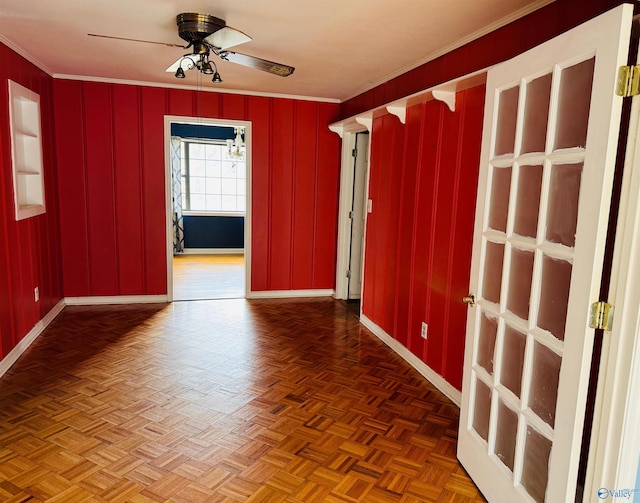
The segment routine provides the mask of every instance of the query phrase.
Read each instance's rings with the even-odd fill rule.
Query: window
[[[219,141],[191,140],[182,140],[181,159],[183,205],[184,211],[232,214],[244,214],[246,207],[246,165],[244,157],[237,159],[230,156],[227,144]]]

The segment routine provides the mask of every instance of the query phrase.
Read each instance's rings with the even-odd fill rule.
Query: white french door
[[[594,335],[589,326],[590,304],[598,300],[621,110],[621,98],[615,95],[617,67],[626,64],[633,7],[625,4],[490,70],[488,76],[470,286],[475,302],[468,313],[458,457],[489,502],[569,502],[574,500]]]

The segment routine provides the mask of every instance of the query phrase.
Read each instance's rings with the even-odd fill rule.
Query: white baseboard
[[[3,376],[44,330],[56,317],[63,309],[65,305],[64,299],[58,302],[42,319],[38,321],[35,325],[25,336],[0,362],[0,377]]]
[[[168,299],[167,295],[135,295],[131,296],[98,296],[76,297],[67,297],[63,300],[66,305],[95,305],[118,304],[160,303],[167,303]]]
[[[182,252],[174,255],[217,255],[240,254],[244,254],[244,248],[185,248]]]
[[[332,297],[335,293],[333,289],[322,289],[314,290],[311,289],[307,290],[280,290],[258,291],[247,292],[247,298],[252,299],[284,298],[294,298],[317,297]]]
[[[369,319],[366,315],[361,314],[360,319],[363,325],[406,361],[440,391],[455,404],[460,408],[461,400],[461,392],[454,387],[441,376],[415,355],[407,348],[388,334],[380,327]]]

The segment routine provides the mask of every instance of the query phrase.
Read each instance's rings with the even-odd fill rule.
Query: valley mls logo
[[[630,499],[635,492],[640,492],[640,489],[614,489],[600,488],[597,493],[598,497],[603,500],[609,497],[616,498],[621,498]]]

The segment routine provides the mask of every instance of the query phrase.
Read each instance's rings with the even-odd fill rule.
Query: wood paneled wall
[[[7,355],[24,337],[62,298],[62,271],[61,267],[58,205],[52,105],[52,79],[6,46],[0,43],[0,170],[2,174],[0,178],[0,359]],[[15,220],[8,98],[8,78],[40,95],[44,169],[46,213],[20,221]],[[39,287],[40,299],[36,304],[34,297],[34,287]]]
[[[457,388],[461,388],[467,306],[460,301],[468,292],[484,100],[484,85],[457,93],[456,109],[453,113],[441,102],[431,101],[408,108],[405,126],[394,116],[386,115],[374,120],[371,143],[369,196],[373,211],[368,215],[362,309],[364,314]],[[421,324],[424,320],[428,325],[428,340],[421,339]]]
[[[329,289],[334,287],[340,147],[339,139],[326,126],[337,118],[338,104],[204,92],[64,80],[55,80],[54,87],[65,296],[166,294],[164,115],[198,116],[251,121],[253,141],[252,194],[252,290]]]

